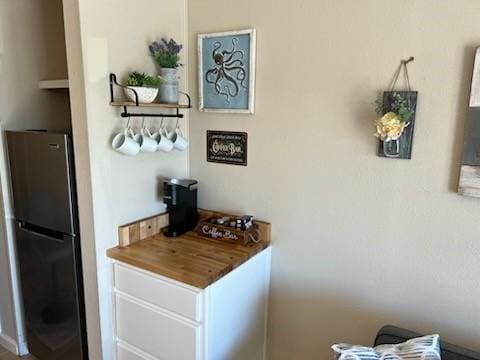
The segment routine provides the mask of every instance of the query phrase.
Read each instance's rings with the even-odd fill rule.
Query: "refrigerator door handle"
[[[23,231],[34,235],[48,240],[52,240],[61,243],[65,242],[63,241],[65,240],[54,237],[26,228],[22,222],[19,222],[18,225],[19,229]]]

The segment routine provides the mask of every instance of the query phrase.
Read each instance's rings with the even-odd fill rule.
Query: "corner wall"
[[[109,72],[115,72],[123,82],[128,71],[137,70],[155,73],[156,68],[148,52],[148,43],[163,36],[172,37],[184,45],[186,41],[185,25],[186,1],[166,0],[146,0],[130,1],[122,0],[86,1],[66,0],[69,10],[69,16],[75,16],[75,7],[79,5],[79,24],[67,24],[67,35],[69,71],[72,82],[72,121],[74,134],[83,258],[87,308],[87,325],[89,333],[89,353],[92,360],[114,358],[113,347],[112,291],[113,287],[110,261],[106,256],[106,249],[117,245],[118,226],[163,211],[164,207],[159,192],[161,177],[185,177],[187,173],[188,152],[176,152],[168,153],[140,154],[134,157],[124,156],[113,151],[110,146],[113,135],[122,129],[127,120],[120,118],[120,109],[109,106]],[[159,120],[146,119],[148,126],[159,126]],[[188,116],[180,122],[182,129],[188,129]],[[186,76],[181,72],[181,87],[186,88]],[[131,120],[137,130],[140,126],[141,119]],[[172,118],[168,123],[171,128],[176,124]]]
[[[270,360],[325,359],[331,357],[329,347],[334,342],[372,343],[375,333],[383,324],[390,323],[428,333],[440,332],[444,339],[480,350],[480,285],[479,200],[459,196],[455,192],[460,162],[474,51],[480,44],[479,2],[467,0],[451,2],[426,1],[272,0],[189,1],[188,25],[190,48],[195,49],[197,33],[234,30],[252,27],[257,29],[256,115],[252,116],[191,112],[190,143],[191,177],[199,180],[199,203],[201,207],[252,214],[273,223],[273,260],[268,352]],[[375,116],[371,105],[378,91],[385,90],[400,59],[412,55],[417,59],[410,66],[411,83],[420,92],[412,161],[377,158],[372,122]],[[206,130],[248,131],[249,145],[248,168],[207,163],[205,157]],[[191,91],[198,100],[196,50],[189,55]]]

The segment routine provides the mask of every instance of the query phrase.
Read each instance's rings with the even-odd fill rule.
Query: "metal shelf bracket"
[[[182,118],[185,116],[179,111],[181,107],[168,106],[171,108],[176,110],[174,114],[170,113],[165,114],[155,113],[147,113],[129,112],[128,109],[130,107],[142,107],[142,104],[139,103],[138,96],[137,92],[132,88],[118,83],[116,74],[110,73],[109,77],[110,95],[110,99],[111,103],[115,103],[114,88],[116,86],[120,88],[126,89],[130,89],[134,94],[135,98],[135,102],[131,104],[124,104],[122,114],[121,112],[121,117],[125,118],[132,117],[152,117],[175,118]],[[185,108],[191,108],[191,98],[187,93],[179,91],[179,93],[186,97],[188,102]],[[158,108],[162,108],[162,104],[158,104]]]

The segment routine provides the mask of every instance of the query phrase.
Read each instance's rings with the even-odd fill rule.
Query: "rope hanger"
[[[411,86],[409,78],[408,70],[407,66],[410,62],[414,61],[414,57],[412,56],[407,59],[401,60],[401,61],[395,72],[392,80],[389,87],[389,91],[393,91],[397,83],[399,77],[402,70],[403,68],[404,78],[405,82],[407,86],[407,90],[411,92]]]

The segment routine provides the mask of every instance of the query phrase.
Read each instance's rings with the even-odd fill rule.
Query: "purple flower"
[[[161,41],[153,41],[149,46],[149,50],[152,55],[158,64],[162,67],[169,68],[174,68],[182,65],[179,62],[180,58],[179,54],[183,47],[181,44],[177,44],[175,40],[172,37],[168,42],[166,38],[162,38]]]
[[[163,43],[163,45],[159,45],[161,51],[165,51],[170,53],[173,54],[179,54],[182,48],[182,45],[176,43],[174,39],[172,38],[168,41],[164,38],[160,39]]]
[[[150,52],[154,55],[161,52],[166,52],[172,54],[179,54],[183,47],[181,44],[177,44],[173,38],[171,38],[168,42],[166,38],[161,38],[162,44],[161,44],[157,41],[152,42],[149,47]]]

